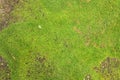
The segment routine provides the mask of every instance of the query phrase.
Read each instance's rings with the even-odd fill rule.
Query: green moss
[[[115,0],[109,0],[111,1],[106,0],[100,1],[102,0],[96,0],[88,2],[80,0],[72,0],[66,1],[60,0],[54,1],[56,0],[47,1],[49,0],[31,0],[27,1],[22,1],[16,6],[14,11],[10,14],[14,16],[14,19],[15,23],[11,23],[8,28],[4,29],[0,34],[0,55],[4,56],[10,65],[12,72],[12,80],[35,80],[39,79],[44,80],[83,80],[86,75],[90,74],[93,79],[97,80],[101,79],[102,80],[101,75],[97,74],[93,68],[99,65],[101,61],[103,61],[107,56],[120,58],[119,52],[120,48],[119,34],[120,28],[119,30],[120,22],[119,17],[120,11],[119,0],[113,1]],[[44,63],[38,63],[35,61],[36,57],[41,57],[46,59]],[[27,75],[29,68],[31,72],[29,79],[28,79]],[[36,67],[36,64],[39,64],[39,67]],[[41,29],[37,26],[41,25]],[[36,72],[40,70],[40,74]],[[40,66],[45,65],[42,67]]]

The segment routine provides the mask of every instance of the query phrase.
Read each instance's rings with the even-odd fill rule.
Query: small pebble
[[[42,28],[39,24],[38,28],[41,29]]]
[[[5,63],[1,63],[2,67],[4,64]]]

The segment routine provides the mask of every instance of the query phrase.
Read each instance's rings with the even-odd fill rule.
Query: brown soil
[[[51,80],[52,75],[53,77],[54,69],[54,65],[48,61],[47,57],[45,56],[40,55],[40,53],[34,53],[33,52],[34,56],[32,55],[28,55],[32,57],[30,58],[34,60],[30,62],[27,62],[25,63],[27,67],[28,65],[26,77],[28,80],[30,79],[31,80],[40,80],[40,77],[43,77],[44,79],[45,80],[49,80],[50,79]]]
[[[10,20],[10,14],[13,9],[14,9],[14,5],[20,1],[18,0],[0,0],[0,30],[1,30],[7,26]]]
[[[108,57],[106,59],[102,61],[100,65],[98,67],[94,67],[94,70],[98,73],[106,80],[120,80],[120,72],[119,74],[120,70],[120,60],[116,58],[112,58]]]
[[[11,80],[10,73],[11,72],[6,61],[0,56],[0,80]]]

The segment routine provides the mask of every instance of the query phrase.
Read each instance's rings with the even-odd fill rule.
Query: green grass
[[[88,2],[84,0],[33,0],[28,0],[22,1],[16,6],[14,11],[10,14],[14,17],[9,26],[9,27],[0,32],[0,54],[7,60],[12,71],[11,76],[13,80],[83,80],[86,75],[90,74],[93,80],[105,80],[93,70],[94,67],[99,65],[106,57],[114,57],[120,59],[120,36],[119,38],[120,32],[120,0],[92,0]],[[35,61],[36,56],[40,55],[39,56],[43,57],[41,59],[45,58],[44,62]],[[28,73],[30,70],[30,77],[26,76]],[[42,28],[40,29],[38,28],[39,24]],[[13,20],[16,23],[12,23]],[[37,73],[38,70],[41,73]]]

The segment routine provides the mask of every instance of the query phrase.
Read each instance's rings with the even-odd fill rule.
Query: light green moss
[[[119,0],[109,0],[111,1],[105,0],[92,0],[88,2],[81,0],[67,0],[69,1],[61,0],[25,0],[27,1],[22,1],[16,6],[14,11],[10,14],[14,16],[15,23],[11,23],[8,28],[4,29],[0,34],[0,55],[4,56],[9,63],[12,70],[12,80],[83,80],[86,75],[90,74],[93,79],[96,80],[102,80],[101,76],[95,72],[94,67],[99,65],[106,57],[115,57],[120,58],[119,51],[120,53],[120,37],[119,39],[120,31],[120,27],[119,29],[120,24],[119,21],[120,21],[119,17],[120,12],[119,8],[120,8],[119,4],[120,2]],[[44,65],[45,66],[41,68],[34,66],[38,63],[35,61],[36,57],[36,56],[40,56],[40,55],[46,59]],[[33,71],[33,73],[31,73],[31,77],[27,78],[27,72],[29,69]],[[37,74],[35,70],[40,70],[43,72]],[[43,28],[39,29],[39,24]],[[16,60],[14,60],[12,56],[14,56]],[[39,63],[41,64],[37,66],[39,66],[43,63]]]

